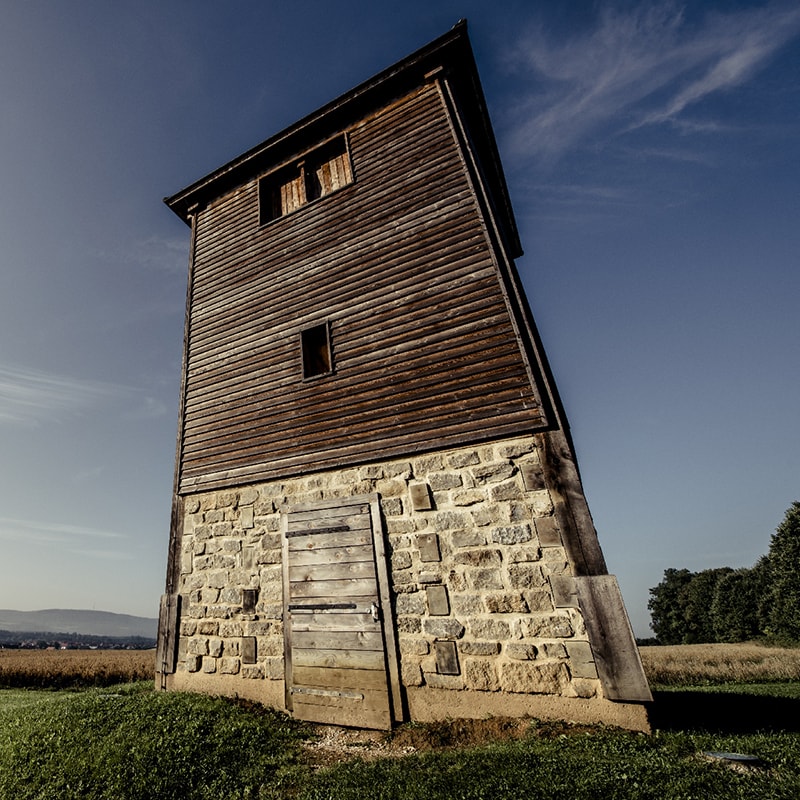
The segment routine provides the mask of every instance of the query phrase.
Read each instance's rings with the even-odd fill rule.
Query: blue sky
[[[648,635],[647,593],[668,567],[750,566],[768,549],[770,535],[800,491],[799,339],[800,6],[782,2],[430,2],[122,2],[6,0],[0,41],[0,607],[28,610],[50,607],[93,608],[155,617],[166,567],[189,231],[160,201],[467,18],[526,253],[517,263],[571,422],[587,496],[611,573],[618,575],[635,630]]]

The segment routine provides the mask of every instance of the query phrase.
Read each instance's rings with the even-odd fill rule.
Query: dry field
[[[671,686],[734,682],[745,683],[780,681],[800,681],[800,649],[762,646],[756,643],[739,643],[735,644],[707,644],[640,647],[640,652],[645,672],[651,684]]]
[[[741,682],[800,681],[800,649],[761,646],[755,643],[709,644],[641,647],[640,652],[647,677],[652,685],[683,686],[710,683]],[[111,684],[154,679],[154,650],[0,650],[0,687],[66,688],[88,686],[106,686]]]
[[[0,687],[66,688],[92,686],[104,686],[154,678],[155,650],[30,650],[0,649]]]

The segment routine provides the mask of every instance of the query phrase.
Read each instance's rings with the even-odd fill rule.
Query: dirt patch
[[[528,736],[554,737],[564,735],[578,735],[595,729],[590,726],[574,725],[567,723],[543,723],[537,720],[499,717],[498,718],[449,720],[431,723],[408,723],[390,732],[366,730],[323,725],[309,725],[310,736],[302,745],[311,763],[317,767],[327,766],[353,759],[371,760],[381,758],[397,758],[418,753],[476,746],[497,742],[522,739]]]

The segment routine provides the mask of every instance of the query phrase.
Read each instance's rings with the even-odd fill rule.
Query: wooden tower
[[[507,715],[559,717],[646,729],[649,691],[616,580],[608,574],[581,486],[566,420],[513,263],[522,250],[464,22],[450,32],[170,198],[165,203],[192,228],[174,496],[166,586],[161,608],[157,685],[249,697],[310,720],[382,729],[402,720]]]

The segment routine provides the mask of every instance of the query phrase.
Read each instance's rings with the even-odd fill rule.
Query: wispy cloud
[[[61,419],[65,415],[77,413],[96,406],[100,402],[129,391],[122,387],[98,381],[83,380],[27,368],[0,364],[0,424],[25,425],[30,426]]]
[[[0,539],[11,539],[39,543],[60,543],[85,542],[95,540],[107,540],[112,539],[121,540],[125,538],[122,534],[110,531],[69,524],[30,520],[24,520],[0,517]]]
[[[36,520],[25,520],[10,518],[0,518],[0,541],[13,541],[32,546],[45,546],[50,549],[78,555],[87,558],[106,560],[125,560],[131,557],[124,545],[127,537],[120,533],[77,525]]]
[[[556,43],[541,29],[530,31],[510,50],[508,67],[530,81],[530,94],[519,104],[511,126],[510,145],[517,153],[553,160],[591,135],[611,136],[640,126],[669,122],[685,124],[679,117],[685,110],[706,96],[744,84],[785,44],[800,33],[800,6],[777,4],[723,13],[710,13],[699,23],[689,23],[681,8],[670,2],[642,3],[626,10],[606,6],[591,30]],[[716,121],[702,123],[706,130],[714,130]]]

